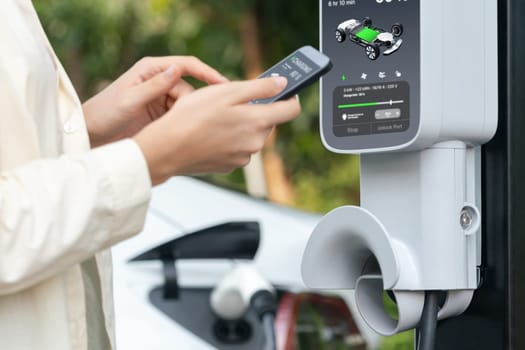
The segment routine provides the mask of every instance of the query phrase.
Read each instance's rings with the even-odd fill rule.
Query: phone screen
[[[283,92],[276,96],[271,98],[251,101],[253,103],[261,104],[270,103],[281,99],[287,95],[292,91],[295,91],[298,86],[309,80],[320,70],[320,67],[300,51],[296,51],[291,55],[271,68],[259,77],[260,78],[279,76],[286,77],[288,81],[288,85]]]

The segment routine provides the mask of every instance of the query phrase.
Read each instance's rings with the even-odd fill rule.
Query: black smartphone
[[[259,78],[277,76],[281,76],[287,78],[288,84],[286,88],[279,94],[271,98],[265,99],[253,100],[252,103],[257,104],[265,104],[289,98],[297,94],[302,89],[310,85],[319,79],[323,75],[330,71],[332,67],[331,61],[328,57],[311,46],[304,46],[294,52],[262,74]]]

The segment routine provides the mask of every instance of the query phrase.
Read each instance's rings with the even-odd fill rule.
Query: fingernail
[[[165,77],[168,79],[174,78],[173,77],[176,70],[176,66],[175,65],[171,65],[164,73]]]
[[[287,86],[288,82],[288,80],[284,77],[274,77],[274,82],[277,87],[282,89],[283,88]]]

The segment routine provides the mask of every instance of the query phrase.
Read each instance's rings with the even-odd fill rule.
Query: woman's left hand
[[[165,114],[179,98],[194,91],[193,87],[181,77],[190,76],[209,84],[217,84],[229,81],[218,72],[195,57],[185,56],[174,56],[172,57],[150,57],[142,59],[104,90],[83,104],[83,109],[92,148],[125,138],[133,136],[151,122]]]

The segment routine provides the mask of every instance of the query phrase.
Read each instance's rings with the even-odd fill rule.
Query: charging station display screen
[[[321,0],[321,50],[332,59],[333,69],[322,79],[321,90],[322,99],[321,120],[323,139],[328,146],[337,151],[354,151],[378,149],[399,146],[410,142],[417,134],[419,125],[420,81],[420,47],[419,0]]]
[[[369,84],[367,85],[342,86],[335,89],[334,94],[333,112],[334,118],[333,128],[335,136],[340,137],[400,132],[408,131],[410,121],[409,92],[409,87],[407,82],[403,82]]]

